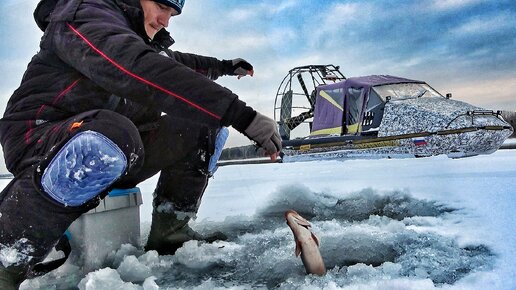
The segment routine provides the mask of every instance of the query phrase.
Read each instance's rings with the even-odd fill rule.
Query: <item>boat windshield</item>
[[[424,97],[444,97],[435,90],[425,83],[401,83],[397,84],[393,84],[376,86],[372,88],[380,97],[384,102],[389,97],[393,100],[400,100],[417,98]]]

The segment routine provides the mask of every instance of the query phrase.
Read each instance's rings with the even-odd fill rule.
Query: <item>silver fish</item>
[[[319,240],[310,229],[311,225],[308,221],[293,210],[289,210],[285,212],[287,224],[293,232],[296,244],[295,252],[296,256],[300,255],[306,270],[307,274],[314,274],[322,276],[326,273],[326,268],[319,250]]]

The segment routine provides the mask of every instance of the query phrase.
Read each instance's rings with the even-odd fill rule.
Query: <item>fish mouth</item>
[[[287,221],[288,224],[290,219],[298,225],[303,227],[307,228],[307,229],[311,227],[311,225],[308,220],[307,220],[296,212],[297,211],[291,210],[287,210],[285,213],[285,218]]]
[[[286,219],[289,215],[298,216],[300,215],[295,211],[293,210],[288,210],[286,211],[285,211],[284,215]]]

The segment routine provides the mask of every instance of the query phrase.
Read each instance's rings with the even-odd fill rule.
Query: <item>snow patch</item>
[[[236,252],[237,252],[243,248],[239,245],[222,241],[217,241],[213,243],[200,243],[197,241],[188,241],[180,248],[176,252],[173,259],[176,262],[192,269],[204,269],[212,267],[219,264],[223,264],[231,261]]]
[[[174,205],[170,202],[162,202],[156,207],[156,211],[160,213],[174,213]]]
[[[34,250],[33,246],[29,244],[27,238],[22,238],[10,246],[6,245],[0,244],[0,261],[4,267],[8,267],[14,265],[23,264],[29,262],[33,258],[31,254]]]
[[[78,286],[79,290],[94,290],[106,289],[118,290],[116,289],[125,290],[140,290],[143,288],[130,282],[124,282],[121,278],[119,274],[116,270],[109,268],[104,268],[87,274],[86,277],[81,280]]]

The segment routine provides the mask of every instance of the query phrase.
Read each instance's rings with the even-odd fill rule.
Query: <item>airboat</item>
[[[450,93],[443,95],[423,81],[387,75],[375,75],[346,78],[340,71],[338,66],[330,65],[309,65],[292,68],[286,75],[278,88],[274,105],[274,119],[278,124],[283,145],[282,162],[356,158],[397,158],[426,157],[444,154],[452,158],[459,158],[494,153],[513,132],[512,126],[504,120],[500,111],[486,110],[452,98]],[[249,147],[226,149],[222,156],[221,160],[257,157],[260,153]]]

